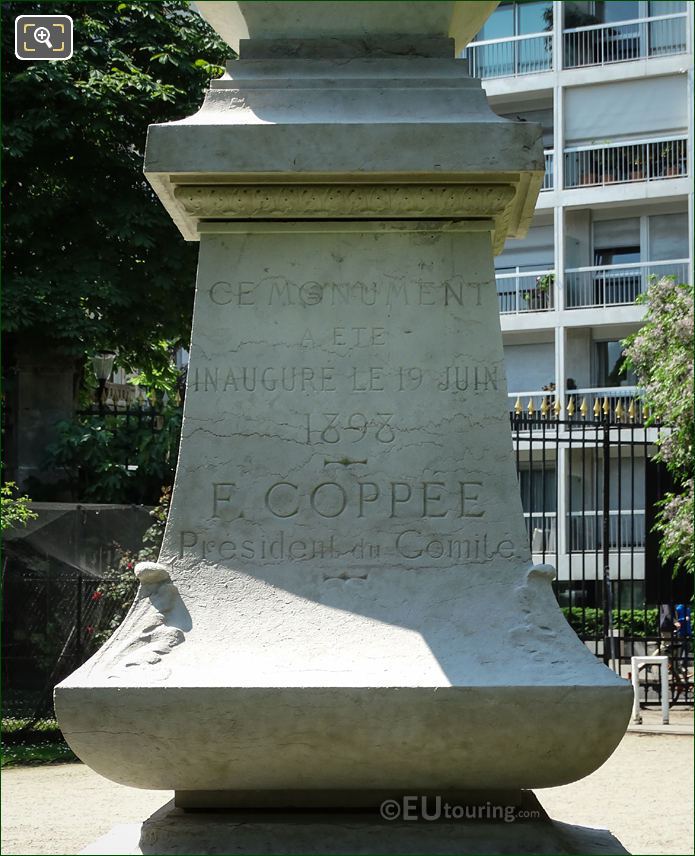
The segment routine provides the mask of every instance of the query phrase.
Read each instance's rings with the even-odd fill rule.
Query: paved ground
[[[590,777],[570,785],[536,792],[550,816],[558,820],[593,827],[608,827],[632,854],[693,854],[693,737],[629,733],[606,764]],[[2,854],[75,854],[115,824],[142,820],[171,797],[171,792],[142,791],[117,785],[102,778],[83,765],[72,764],[45,767],[8,769],[2,773]]]

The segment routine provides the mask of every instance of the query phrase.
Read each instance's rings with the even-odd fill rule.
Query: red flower
[[[128,570],[132,570],[134,567],[134,563],[132,562],[128,562],[126,566]]]
[[[99,590],[95,590],[91,597],[92,602],[93,601],[97,601],[101,599],[103,595]]]
[[[94,627],[91,625],[87,625],[85,628],[85,632],[88,634],[92,634],[94,631]]]

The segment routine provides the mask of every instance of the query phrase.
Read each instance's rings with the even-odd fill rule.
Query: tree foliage
[[[56,440],[48,446],[46,452],[46,465],[52,469],[63,472],[70,494],[81,500],[100,503],[141,504],[154,504],[163,487],[173,485],[181,427],[181,407],[170,403],[156,411],[148,410],[126,417],[122,414],[105,414],[81,415],[70,421],[58,422]]]
[[[153,522],[143,535],[141,547],[137,553],[124,550],[118,545],[114,545],[117,561],[116,576],[100,586],[96,591],[99,597],[108,602],[110,607],[105,613],[110,616],[108,623],[95,629],[92,639],[95,650],[107,641],[124,620],[133,602],[137,589],[137,580],[134,574],[135,565],[139,562],[148,561],[157,561],[163,539],[171,501],[171,488],[164,488],[157,504],[150,512]]]
[[[691,573],[695,570],[693,527],[693,450],[695,438],[695,425],[693,391],[693,325],[694,291],[692,286],[677,282],[674,277],[665,277],[652,283],[641,301],[647,304],[645,322],[639,331],[624,341],[627,366],[635,371],[650,411],[649,422],[664,424],[659,433],[657,460],[663,461],[673,477],[678,490],[667,494],[661,503],[655,528],[661,535],[660,556],[665,560],[673,561],[675,570],[684,569]]]
[[[15,482],[7,482],[0,487],[0,532],[13,527],[25,526],[31,520],[37,518],[37,514],[30,510],[30,498],[25,495],[20,495]]]
[[[216,75],[230,50],[184,0],[164,0],[160,2],[2,3],[4,115],[4,295],[5,329],[12,332],[28,331],[57,343],[68,353],[79,355],[105,349],[118,350],[121,365],[145,368],[162,364],[168,358],[166,344],[188,341],[194,283],[196,246],[185,242],[141,174],[147,125],[185,117],[198,109],[211,76]],[[74,56],[68,61],[27,63],[14,58],[13,25],[16,14],[69,14],[74,20]]]

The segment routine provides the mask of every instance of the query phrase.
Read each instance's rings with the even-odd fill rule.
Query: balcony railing
[[[645,510],[630,509],[628,510],[609,510],[609,521],[608,546],[611,551],[619,550],[644,549],[645,541]],[[603,548],[603,511],[587,510],[574,510],[568,514],[570,551],[575,552],[599,550]]]
[[[565,30],[563,36],[564,68],[570,68],[607,64],[686,52],[686,12],[606,24],[602,24]]]
[[[549,270],[521,272],[517,267],[516,271],[496,274],[496,281],[499,304],[499,310],[501,314],[547,311],[554,309],[554,289],[555,273]]]
[[[545,171],[541,190],[550,190],[554,189],[554,151],[550,150],[544,152],[545,158]]]
[[[561,408],[557,406],[555,388],[551,389],[508,393],[509,410],[520,416],[533,416],[541,419],[545,416],[550,420],[558,418],[576,420],[579,424],[583,419],[590,423],[609,421],[613,424],[622,422],[628,425],[632,423],[642,423],[646,416],[640,396],[642,389],[632,386],[601,387],[574,389],[566,389],[564,403]]]
[[[564,185],[567,189],[580,187],[665,179],[688,176],[687,151],[687,137],[682,137],[625,143],[615,143],[599,146],[571,148],[565,151],[565,166]]]
[[[469,61],[469,72],[472,77],[491,78],[509,76],[516,76],[546,71],[552,69],[552,33],[539,33],[537,34],[509,37],[501,39],[478,41],[469,44],[463,55]]]
[[[643,263],[631,263],[598,267],[584,267],[565,270],[565,306],[570,309],[632,304],[638,296],[646,291],[652,277],[675,276],[678,281],[685,282],[688,277],[688,259]]]
[[[585,418],[591,421],[608,419],[612,422],[636,422],[641,423],[644,418],[643,405],[640,399],[641,389],[633,386],[622,386],[618,387],[604,387],[584,388],[566,391],[567,405],[571,401],[577,418]]]
[[[555,511],[542,512],[532,513],[524,512],[524,516],[532,552],[534,553],[551,552],[555,551],[556,545],[556,530],[557,520]]]
[[[536,391],[512,392],[508,393],[509,410],[518,414],[542,414],[543,408],[547,408],[547,413],[549,417],[554,417],[555,394],[554,390],[534,390]]]

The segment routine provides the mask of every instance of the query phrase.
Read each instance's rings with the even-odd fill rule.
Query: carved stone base
[[[462,856],[477,854],[582,854],[628,854],[626,850],[608,830],[587,828],[551,821],[532,795],[528,795],[527,804],[536,808],[542,816],[531,820],[516,819],[512,821],[463,819],[421,820],[386,820],[376,811],[337,810],[319,811],[271,811],[187,812],[167,804],[142,824],[120,825],[85,849],[82,854],[195,854],[319,854],[370,854],[456,854]],[[436,803],[429,802],[430,811],[436,814]]]

